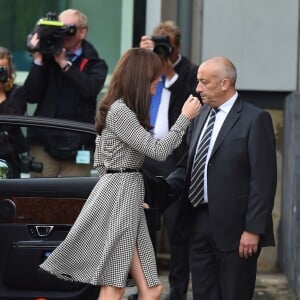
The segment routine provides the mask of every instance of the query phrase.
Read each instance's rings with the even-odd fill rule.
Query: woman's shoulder
[[[118,99],[112,103],[110,107],[110,111],[120,110],[121,109],[125,109],[127,107],[123,100],[122,99]]]
[[[128,107],[122,99],[118,99],[111,105],[107,115],[106,123],[109,124],[114,124],[114,126],[119,123],[119,126],[123,126],[125,127],[130,123],[134,123],[137,121],[137,117],[135,113]]]
[[[112,104],[109,110],[109,115],[125,115],[132,114],[132,112],[124,102],[122,99],[118,99]]]

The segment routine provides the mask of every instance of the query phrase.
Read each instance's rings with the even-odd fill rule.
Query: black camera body
[[[34,162],[34,157],[33,157],[29,155],[22,154],[21,156],[20,163],[20,169],[22,173],[36,172],[38,173],[42,172],[43,168],[43,163],[35,161]]]
[[[66,36],[72,36],[76,34],[77,30],[76,26],[74,24],[70,25],[64,25],[64,23],[60,22],[57,17],[55,12],[48,12],[45,18],[41,18],[38,22],[34,30],[28,37],[29,42],[33,34],[36,33],[38,34],[39,42],[38,47],[33,49],[28,42],[28,50],[31,52],[37,51],[44,55],[52,56],[60,54],[63,48],[64,38]]]
[[[0,66],[0,83],[6,83],[8,79],[8,69],[6,67],[2,66]]]
[[[152,40],[155,44],[153,51],[161,57],[161,58],[166,59],[170,57],[173,51],[173,47],[171,45],[169,40],[169,36],[159,35],[155,35],[151,37]]]

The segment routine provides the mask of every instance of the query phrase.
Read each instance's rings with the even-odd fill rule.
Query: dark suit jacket
[[[275,140],[271,118],[268,112],[242,101],[239,96],[227,117],[219,133],[210,158],[207,171],[208,194],[209,214],[213,236],[217,247],[224,251],[233,250],[238,247],[241,235],[244,230],[255,233],[260,234],[260,246],[269,246],[274,245],[274,241],[272,217],[272,212],[276,187],[276,163]],[[209,113],[210,108],[204,104],[199,115],[194,121],[189,134],[189,151],[178,167],[167,179],[172,192],[179,192],[178,187],[182,186],[182,209],[180,213],[180,219],[186,223],[191,217],[192,207],[188,199],[188,192],[193,159],[196,147],[202,128]]]

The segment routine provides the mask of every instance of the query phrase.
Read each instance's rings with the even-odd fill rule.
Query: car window
[[[32,155],[32,141],[29,136],[32,129],[48,129],[56,133],[61,129],[76,133],[89,133],[92,137],[94,129],[91,124],[76,122],[70,122],[65,120],[36,118],[29,116],[12,116],[0,114],[0,239],[1,243],[0,250],[0,299],[63,299],[67,300],[82,299],[97,300],[100,288],[94,286],[75,283],[67,283],[52,276],[41,272],[39,266],[49,255],[65,238],[98,180],[98,177],[91,177],[91,170],[86,163],[88,177],[75,177],[79,175],[70,171],[70,176],[53,178],[44,178],[43,174],[45,163],[42,156],[38,159]],[[49,153],[43,145],[41,152]],[[8,177],[8,163],[10,172]],[[67,141],[67,146],[72,142]]]
[[[86,177],[97,176],[97,172],[93,168],[93,161],[95,134],[81,132],[78,130],[66,130],[63,125],[59,128],[53,128],[53,120],[49,121],[49,127],[45,126],[23,126],[12,124],[0,124],[0,159],[6,161],[10,170],[10,178],[32,178],[45,177],[49,178],[62,177]],[[67,125],[69,121],[65,121]]]

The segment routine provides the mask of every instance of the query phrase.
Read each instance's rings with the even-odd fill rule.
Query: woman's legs
[[[130,272],[132,276],[136,283],[138,291],[138,300],[159,300],[162,292],[162,286],[161,284],[151,287],[148,286],[141,264],[137,249],[135,247],[132,263]],[[126,289],[110,286],[101,286],[100,292],[97,300],[121,300]]]
[[[111,286],[101,286],[100,291],[98,298],[98,300],[121,300],[123,296],[125,289]]]
[[[131,269],[131,274],[135,281],[137,285],[138,293],[138,299],[141,300],[159,300],[160,296],[162,292],[162,285],[158,285],[153,287],[149,287],[146,280],[141,264],[137,249],[135,247],[134,254]]]

